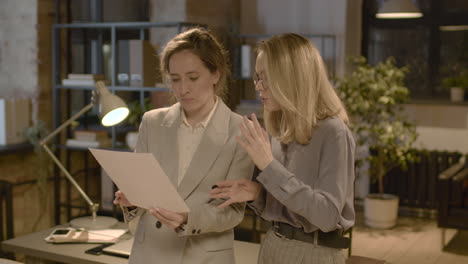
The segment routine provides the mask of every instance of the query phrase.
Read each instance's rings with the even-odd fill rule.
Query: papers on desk
[[[189,209],[178,193],[176,189],[162,169],[157,161],[151,153],[138,153],[114,151],[95,149],[89,148],[90,151],[108,175],[133,205],[146,209],[159,207],[177,212],[189,212]]]
[[[105,248],[103,250],[104,253],[112,255],[116,255],[121,256],[128,257],[130,256],[134,240],[133,236],[132,238],[128,239],[129,240],[124,240],[113,245]]]
[[[125,233],[127,232],[127,229],[103,229],[101,230],[91,230],[87,231],[88,235],[88,243],[113,243],[117,242],[120,237]]]
[[[87,231],[85,230],[70,228],[66,228],[72,230],[68,235],[53,235],[54,231],[50,235],[45,238],[45,241],[52,243],[113,243],[117,242],[120,237],[128,231],[127,229],[111,229],[91,230]]]

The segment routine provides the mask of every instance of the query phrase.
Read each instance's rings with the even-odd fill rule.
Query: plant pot
[[[454,102],[463,102],[464,100],[464,89],[460,87],[451,87],[450,89],[450,93],[451,101]]]
[[[398,211],[399,197],[394,195],[386,194],[369,194],[364,201],[364,206],[365,224],[370,227],[379,229],[383,229],[390,228],[396,225]]]
[[[128,132],[126,136],[126,143],[128,147],[132,150],[135,150],[138,138],[138,132]]]

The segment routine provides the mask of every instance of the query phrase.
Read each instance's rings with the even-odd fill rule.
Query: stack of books
[[[107,131],[97,130],[74,130],[74,138],[67,139],[66,145],[71,147],[86,148],[107,148],[112,146],[112,140],[108,136]]]
[[[68,73],[68,78],[62,80],[62,85],[67,86],[95,86],[96,82],[101,80],[105,82],[106,84],[110,84],[108,80],[105,80],[105,76],[102,74],[84,74],[70,73],[69,75]]]

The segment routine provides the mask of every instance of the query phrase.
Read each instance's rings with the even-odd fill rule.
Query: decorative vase
[[[364,206],[365,224],[370,227],[380,229],[385,229],[390,228],[396,225],[397,218],[398,214],[399,197],[394,195],[386,194],[369,194],[364,201]]]
[[[464,89],[460,87],[451,87],[450,89],[450,93],[451,101],[454,102],[463,102],[464,98]]]
[[[135,150],[138,138],[138,132],[128,132],[126,136],[126,143],[128,147],[132,150]]]

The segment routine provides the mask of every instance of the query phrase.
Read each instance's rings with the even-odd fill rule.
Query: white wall
[[[31,98],[39,93],[37,71],[38,73],[38,63],[37,58],[38,54],[37,45],[37,0],[24,1],[10,0],[1,0],[0,9],[0,98]]]
[[[458,151],[464,154],[468,154],[468,129],[438,128],[440,127],[428,127],[418,126],[417,131],[419,135],[416,145],[419,148],[423,148],[431,150],[452,151]]]
[[[452,151],[458,151],[465,154],[468,154],[468,105],[448,104],[443,105],[427,104],[409,104],[405,106],[405,110],[409,117],[413,120],[417,127],[417,131],[419,135],[415,145],[419,148],[424,148],[429,150]]]
[[[361,38],[360,30],[361,12],[362,0],[291,0],[287,1],[281,0],[241,0],[241,25],[240,30],[241,34],[276,34],[289,32],[293,32],[301,34],[331,34],[336,36],[336,74],[339,76],[343,75],[345,68],[345,59],[347,55],[359,53],[360,42]]]
[[[182,21],[186,21],[186,0],[150,0],[150,13],[149,17],[151,22],[167,22]],[[173,37],[177,34],[177,28],[150,28],[150,40],[152,44],[157,45],[158,52],[162,51],[165,44]]]

